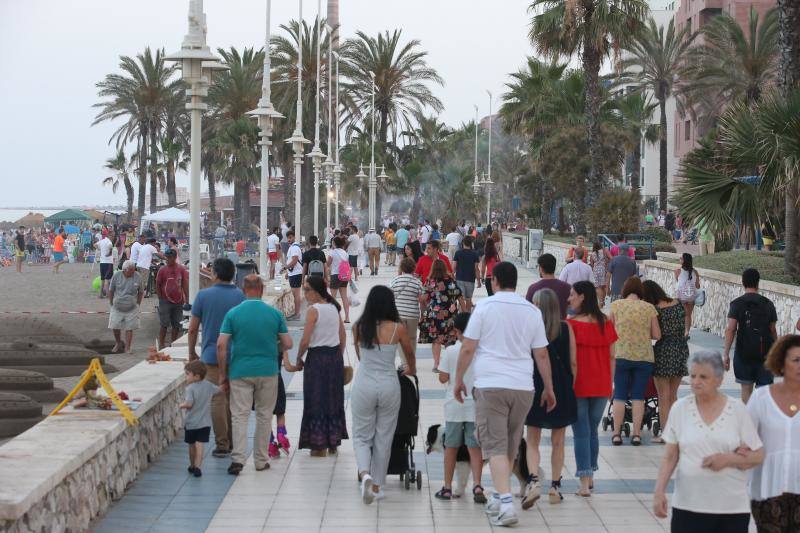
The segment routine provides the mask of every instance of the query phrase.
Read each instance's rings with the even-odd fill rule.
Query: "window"
[[[645,184],[645,167],[641,165],[640,170],[640,188],[644,190]]]
[[[685,127],[684,136],[684,140],[686,141],[690,141],[691,139],[691,121],[687,120],[688,121],[685,121],[684,129]]]

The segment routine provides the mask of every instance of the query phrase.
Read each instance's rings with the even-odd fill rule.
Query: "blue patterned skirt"
[[[340,446],[342,440],[348,438],[344,406],[344,362],[338,347],[313,347],[308,350],[303,368],[304,378],[303,385],[304,405],[298,449],[324,450]]]

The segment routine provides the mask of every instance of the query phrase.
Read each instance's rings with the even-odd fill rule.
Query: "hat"
[[[165,256],[177,256],[177,251],[173,248],[167,249],[164,253]]]

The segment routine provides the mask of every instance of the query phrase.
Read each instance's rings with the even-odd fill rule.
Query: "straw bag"
[[[344,365],[344,385],[349,384],[352,380],[354,376],[354,370],[350,360],[349,351],[345,347],[345,352],[347,355],[347,364]]]

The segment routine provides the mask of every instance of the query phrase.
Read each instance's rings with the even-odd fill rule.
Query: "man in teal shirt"
[[[221,389],[230,389],[230,405],[232,424],[233,447],[231,455],[232,462],[228,469],[229,474],[238,475],[244,467],[249,414],[255,404],[256,426],[253,441],[253,452],[255,468],[259,471],[269,468],[268,457],[268,448],[271,420],[278,393],[278,376],[280,371],[278,345],[282,351],[292,348],[292,340],[288,333],[285,318],[278,310],[262,301],[263,283],[259,275],[248,275],[244,281],[245,301],[228,311],[223,320],[217,343],[217,359]],[[227,357],[230,345],[230,362]]]
[[[404,250],[405,246],[409,240],[410,236],[409,230],[409,226],[405,226],[407,227],[402,227],[395,233],[396,241],[397,252],[400,257],[405,257]]]

